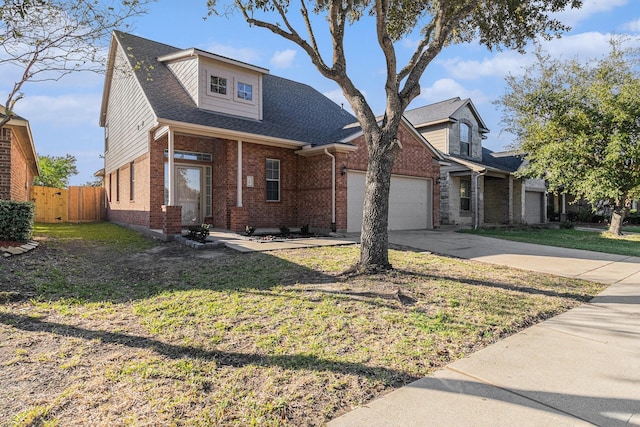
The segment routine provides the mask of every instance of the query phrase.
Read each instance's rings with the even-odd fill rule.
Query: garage
[[[433,228],[432,213],[432,179],[424,178],[397,176],[391,177],[389,220],[389,230],[407,230]],[[365,182],[365,172],[349,172],[347,176],[347,232],[361,232],[362,216],[364,200]]]
[[[525,222],[528,224],[538,224],[543,222],[543,214],[544,204],[543,200],[544,194],[543,192],[525,191]]]

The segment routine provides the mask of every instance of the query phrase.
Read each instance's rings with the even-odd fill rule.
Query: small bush
[[[286,235],[290,234],[290,231],[288,227],[284,226],[280,226],[279,228],[282,235]]]
[[[310,233],[310,231],[309,224],[305,224],[301,226],[301,234],[304,235],[309,235]]]
[[[561,230],[562,229],[574,229],[575,227],[575,223],[571,221],[563,221],[565,222],[560,222],[559,226]]]
[[[35,204],[32,202],[18,202],[14,201],[0,200],[0,240],[19,241],[25,241],[31,239],[33,232],[33,227],[35,212]]]
[[[256,228],[252,226],[247,225],[245,228],[245,232],[248,236],[252,236],[255,232]]]

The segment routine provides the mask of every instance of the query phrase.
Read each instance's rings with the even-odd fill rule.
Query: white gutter
[[[332,158],[332,231],[334,231],[336,224],[336,176],[335,172],[336,164],[336,160],[335,156],[329,153],[328,149],[324,148],[324,153]]]
[[[475,213],[474,230],[478,230],[479,216],[479,187],[478,183],[479,179],[480,176],[484,176],[487,172],[486,168],[483,172],[479,172],[474,175],[475,183],[474,187],[475,189]]]

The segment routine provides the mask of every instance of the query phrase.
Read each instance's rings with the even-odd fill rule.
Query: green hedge
[[[28,240],[32,237],[35,212],[35,204],[31,202],[20,202],[4,200],[0,200],[0,240],[17,241],[24,241]]]

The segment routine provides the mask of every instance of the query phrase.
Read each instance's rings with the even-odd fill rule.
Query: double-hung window
[[[266,201],[280,201],[280,161],[275,159],[266,159]]]
[[[462,122],[459,124],[460,130],[460,154],[462,155],[471,156],[471,127],[466,123]]]
[[[130,201],[133,201],[135,197],[135,166],[134,162],[130,162],[130,183],[129,181],[130,187]]]
[[[471,177],[461,177],[460,180],[460,210],[465,211],[470,211],[471,201]]]

